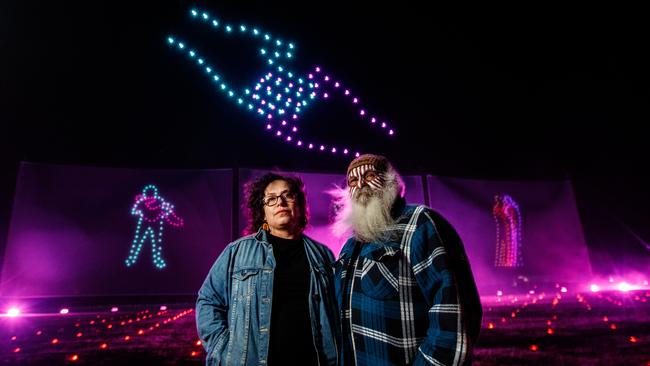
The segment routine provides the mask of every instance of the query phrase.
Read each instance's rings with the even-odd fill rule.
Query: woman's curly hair
[[[302,230],[307,226],[308,220],[308,212],[306,204],[306,195],[303,182],[299,177],[284,175],[276,173],[268,173],[258,178],[247,182],[244,187],[247,214],[248,218],[248,226],[245,231],[245,234],[256,233],[265,221],[264,208],[263,200],[266,187],[274,181],[281,180],[286,182],[291,192],[296,194],[296,199],[295,203],[299,210],[301,217],[299,226]]]

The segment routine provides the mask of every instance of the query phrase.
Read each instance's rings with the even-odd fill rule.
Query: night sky
[[[295,69],[303,70],[318,63],[356,91],[368,108],[390,121],[398,133],[392,139],[358,118],[348,103],[325,102],[304,113],[299,125],[302,133],[342,146],[353,145],[363,152],[385,153],[403,173],[514,180],[545,179],[573,179],[578,203],[598,204],[642,234],[649,234],[648,156],[645,127],[650,119],[648,105],[650,79],[648,47],[650,24],[638,8],[568,8],[564,5],[444,8],[434,4],[399,2],[241,2],[133,1],[47,2],[11,0],[0,3],[0,159],[3,169],[1,207],[2,230],[9,216],[19,161],[76,165],[149,168],[191,168],[274,167],[307,171],[342,172],[350,159],[326,153],[308,152],[286,145],[263,130],[263,121],[227,100],[199,69],[164,42],[170,33],[195,42],[233,83],[241,85],[256,79],[263,64],[253,43],[225,39],[190,21],[189,8],[203,8],[223,20],[259,26],[297,44]]]

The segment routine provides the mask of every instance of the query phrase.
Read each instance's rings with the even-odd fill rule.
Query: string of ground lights
[[[492,351],[489,342],[495,339],[503,339],[508,348],[520,355],[533,355],[590,352],[590,347],[605,347],[624,348],[630,353],[643,353],[650,343],[644,320],[650,316],[650,289],[645,281],[639,285],[618,286],[615,282],[606,292],[585,286],[576,288],[558,283],[551,287],[542,287],[526,281],[526,287],[511,293],[504,289],[491,296],[483,296],[484,316],[482,334],[483,346],[476,349],[477,359]],[[65,307],[56,312],[39,314],[21,313],[16,309],[13,316],[5,315],[0,317],[2,329],[13,329],[13,333],[6,333],[0,341],[0,362],[10,362],[40,355],[49,360],[64,359],[69,362],[92,364],[93,360],[106,359],[125,350],[136,349],[158,349],[164,340],[166,348],[178,349],[178,358],[198,359],[206,355],[196,335],[192,309],[183,305],[170,309],[165,305],[154,308],[109,307],[95,311]],[[567,350],[567,343],[575,345],[575,349]],[[584,329],[589,332],[589,337],[585,337]]]
[[[190,14],[192,19],[228,37],[237,37],[248,38],[260,43],[259,54],[264,60],[264,69],[250,86],[239,88],[229,84],[213,65],[195,49],[185,41],[173,36],[167,38],[168,44],[180,52],[184,53],[201,68],[215,84],[217,88],[238,106],[254,113],[264,121],[264,129],[278,138],[298,148],[344,155],[361,155],[358,151],[354,151],[349,147],[302,139],[298,130],[299,118],[313,105],[339,96],[351,103],[360,119],[368,121],[370,125],[381,129],[389,136],[395,136],[395,131],[388,122],[369,112],[363,105],[359,96],[329,73],[324,71],[320,66],[314,66],[310,71],[298,74],[287,66],[295,57],[296,44],[275,37],[257,27],[252,27],[242,24],[238,26],[223,23],[202,10],[191,9]]]
[[[61,309],[58,314],[38,314],[38,316],[48,316],[51,321],[47,324],[42,324],[35,328],[29,327],[15,332],[9,339],[10,345],[9,349],[10,353],[16,356],[32,354],[37,351],[57,354],[71,362],[82,362],[91,357],[102,357],[102,352],[108,352],[132,347],[138,344],[144,345],[148,342],[147,336],[156,337],[158,332],[166,327],[171,329],[174,323],[182,319],[187,319],[191,323],[192,317],[186,318],[193,313],[195,309],[169,309],[164,305],[155,310],[125,311],[115,307],[99,313],[95,312],[83,312],[76,313],[68,308]],[[199,339],[183,342],[182,347],[189,350],[186,356],[192,358],[200,355],[204,352]]]
[[[131,215],[138,217],[138,220],[128,258],[125,261],[127,267],[131,267],[136,263],[144,243],[149,238],[152,248],[152,257],[154,264],[158,269],[162,269],[166,267],[166,263],[162,257],[163,233],[163,229],[165,223],[178,228],[184,225],[183,219],[177,216],[174,211],[174,206],[159,195],[157,187],[153,185],[146,185],[142,191],[142,193],[137,195],[131,210]]]
[[[539,290],[537,286],[531,284],[531,289],[526,294],[506,294],[500,290],[495,296],[485,297],[481,300],[485,309],[483,323],[484,338],[498,331],[511,331],[515,329],[526,329],[526,334],[520,336],[521,346],[526,346],[530,352],[552,351],[563,338],[575,333],[575,318],[582,319],[583,327],[588,326],[601,335],[613,337],[620,343],[628,343],[642,345],[650,345],[650,340],[643,337],[639,328],[628,326],[630,316],[623,305],[627,301],[629,307],[640,308],[650,302],[650,290],[637,290],[633,295],[621,290],[609,292],[605,295],[593,290],[584,292],[576,291],[573,297],[568,287],[557,284],[553,290]],[[617,326],[616,319],[626,324],[626,327]],[[564,319],[561,314],[572,314]],[[565,309],[558,309],[561,305]],[[605,302],[615,306],[607,305]]]

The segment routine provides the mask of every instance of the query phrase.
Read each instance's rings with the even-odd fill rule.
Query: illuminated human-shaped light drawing
[[[522,252],[522,243],[521,230],[522,224],[519,206],[511,196],[498,194],[494,198],[493,214],[496,226],[496,246],[495,267],[520,267],[523,265]]]
[[[314,66],[306,72],[296,73],[286,66],[295,59],[296,47],[294,43],[277,38],[257,27],[253,27],[242,24],[236,26],[222,22],[204,11],[190,9],[190,17],[201,24],[229,37],[249,38],[259,43],[258,53],[264,64],[256,79],[249,86],[237,87],[229,84],[223,75],[192,47],[188,43],[173,36],[167,37],[167,43],[173,48],[186,55],[202,69],[219,90],[238,106],[256,114],[264,121],[263,128],[276,137],[298,148],[335,154],[360,156],[358,151],[354,152],[348,147],[301,139],[298,129],[298,123],[302,114],[315,104],[331,99],[337,95],[349,101],[360,119],[367,120],[371,125],[381,129],[389,136],[395,136],[395,130],[384,120],[370,113],[363,105],[359,97],[348,87],[318,66]]]
[[[144,244],[148,239],[151,243],[153,264],[159,269],[166,268],[166,263],[162,257],[163,232],[165,222],[173,227],[182,227],[184,223],[183,219],[177,216],[174,211],[174,206],[162,198],[158,193],[158,189],[153,185],[146,185],[142,192],[135,197],[135,202],[131,210],[131,215],[138,217],[137,225],[133,240],[128,257],[125,261],[127,267],[133,266],[137,260]]]

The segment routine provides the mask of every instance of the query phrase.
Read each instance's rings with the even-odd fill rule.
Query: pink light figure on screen
[[[495,267],[519,267],[523,266],[522,250],[522,221],[519,206],[511,196],[504,194],[499,194],[494,196],[493,214],[496,226],[496,244]]]

